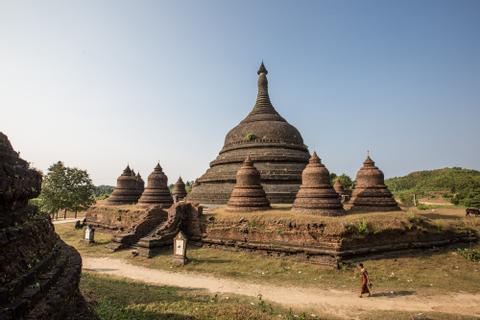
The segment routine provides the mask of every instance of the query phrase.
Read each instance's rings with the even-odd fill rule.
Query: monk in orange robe
[[[368,293],[369,298],[371,295],[369,288],[370,282],[368,273],[366,269],[362,263],[359,263],[358,268],[359,266],[360,271],[361,291],[359,296],[360,298],[364,297],[361,295]]]

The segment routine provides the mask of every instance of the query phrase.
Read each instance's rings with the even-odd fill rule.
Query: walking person
[[[369,289],[369,285],[371,285],[371,284],[368,273],[366,269],[363,264],[364,263],[359,263],[358,266],[360,272],[361,290],[359,297],[362,298],[364,293],[365,294],[368,293],[368,297],[372,296],[371,295],[371,293]]]

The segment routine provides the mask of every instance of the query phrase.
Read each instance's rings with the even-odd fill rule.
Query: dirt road
[[[378,293],[374,297],[360,299],[355,292],[338,290],[281,286],[242,282],[230,279],[217,278],[212,276],[189,273],[172,272],[132,265],[120,259],[105,258],[83,257],[83,271],[113,275],[132,279],[158,285],[164,285],[191,288],[205,289],[213,293],[231,293],[255,297],[261,294],[264,299],[290,307],[301,308],[311,308],[317,311],[350,319],[355,319],[355,315],[360,311],[375,310],[432,311],[475,316],[480,316],[480,294],[457,293],[449,295],[441,295],[422,297],[417,296],[412,292],[386,292]]]
[[[69,218],[65,219],[62,219],[52,220],[52,223],[55,224],[61,224],[74,223],[74,222],[82,220],[84,218]]]

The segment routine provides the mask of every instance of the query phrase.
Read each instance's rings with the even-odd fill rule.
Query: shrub
[[[103,194],[98,196],[97,195],[96,200],[104,200],[108,198],[109,196],[109,194]]]
[[[418,217],[420,216],[415,215],[415,213],[411,211],[408,211],[407,213],[407,217],[408,221],[412,223],[413,224],[419,224],[423,222],[423,217]]]
[[[420,210],[426,210],[430,209],[430,206],[428,205],[423,204],[419,204],[418,206],[417,204],[417,208]]]
[[[244,138],[245,141],[252,141],[256,139],[257,138],[255,134],[251,133],[247,133]]]
[[[370,232],[369,227],[368,221],[364,219],[363,219],[359,221],[358,220],[357,227],[359,234],[364,235],[368,234]]]
[[[460,248],[459,250],[458,248],[458,253],[466,259],[471,261],[474,262],[480,262],[480,249],[466,248]]]
[[[401,203],[406,206],[412,206],[414,205],[413,200],[414,193],[412,192],[402,192],[397,194]]]
[[[273,314],[273,308],[271,304],[267,303],[262,299],[262,295],[260,293],[257,297],[259,301],[258,302],[258,306],[260,310],[264,313]]]

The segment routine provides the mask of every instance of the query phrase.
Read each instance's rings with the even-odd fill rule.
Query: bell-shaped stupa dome
[[[236,183],[227,204],[227,210],[232,211],[250,211],[265,210],[270,208],[270,204],[268,200],[261,184],[261,177],[259,172],[255,167],[249,156],[247,157],[238,171],[236,175]]]
[[[352,210],[373,211],[390,211],[399,210],[398,203],[394,200],[393,196],[384,183],[384,174],[379,168],[375,166],[375,162],[368,155],[366,159],[363,163],[363,165],[357,173],[354,190],[353,189],[351,201]]]
[[[177,201],[183,200],[187,195],[187,190],[186,192],[185,184],[180,176],[179,178],[175,184],[174,185],[172,192],[172,194],[175,199],[176,196]]]
[[[344,213],[340,198],[333,188],[330,181],[330,175],[328,169],[322,164],[320,159],[315,152],[314,152],[309,161],[309,163],[303,171],[302,176],[302,184],[294,202],[292,209],[297,212],[304,213],[324,215],[340,215]]]
[[[130,168],[128,164],[123,172],[117,179],[117,184],[115,188],[112,193],[107,200],[107,203],[113,205],[132,204],[137,202],[141,194],[139,187],[137,178],[133,171]]]
[[[271,103],[268,91],[267,71],[262,61],[262,63],[258,71],[258,92],[256,102],[250,113],[235,127],[228,132],[222,149],[216,159],[210,163],[210,168],[196,182],[188,199],[205,204],[222,204],[226,203],[235,184],[235,175],[245,158],[249,155],[261,173],[262,184],[269,200],[273,203],[293,203],[296,194],[301,183],[301,173],[308,161],[309,157],[308,150],[299,131],[280,116]]]
[[[168,187],[168,179],[161,168],[160,164],[157,164],[152,173],[148,176],[147,185],[139,200],[139,204],[152,205],[160,205],[163,207],[170,207],[173,203],[173,199],[171,195],[170,191]]]

